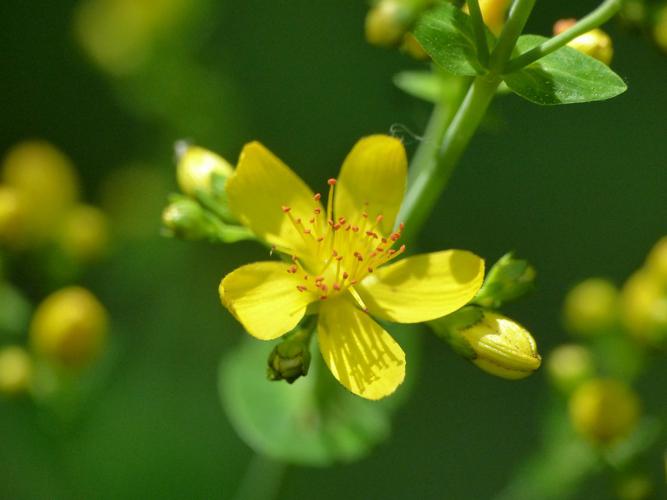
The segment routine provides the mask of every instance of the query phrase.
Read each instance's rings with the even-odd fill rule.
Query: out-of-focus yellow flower
[[[2,172],[2,180],[20,196],[23,205],[24,225],[22,232],[28,240],[27,244],[40,243],[52,237],[58,229],[64,214],[75,202],[78,196],[78,177],[72,165],[65,155],[48,143],[40,141],[29,141],[15,146],[5,157]]]
[[[76,206],[68,212],[61,230],[59,241],[61,246],[66,253],[77,261],[84,262],[93,261],[103,256],[109,248],[109,230],[107,217],[99,208],[81,204]]]
[[[412,19],[409,9],[405,2],[398,0],[381,0],[378,4],[373,7],[368,13],[365,20],[365,33],[368,43],[383,47],[389,47],[397,45],[402,41],[404,35],[409,29]]]
[[[656,243],[651,250],[647,258],[645,266],[646,271],[654,276],[659,281],[667,287],[667,236],[665,236]]]
[[[415,59],[420,60],[428,60],[430,57],[419,42],[412,33],[408,33],[404,36],[403,43],[401,49],[406,53]]]
[[[28,354],[23,348],[16,346],[11,346],[0,349],[0,394],[14,396],[26,392],[30,385],[32,373],[32,362]]]
[[[492,33],[497,36],[499,35],[503,28],[506,20],[507,13],[511,0],[479,0],[480,11],[481,11],[484,22]],[[464,12],[469,13],[467,2],[463,8]]]
[[[592,378],[595,374],[595,366],[592,355],[588,349],[582,346],[574,344],[568,344],[559,346],[551,352],[547,360],[547,371],[550,379],[560,392],[565,394],[569,394],[585,381]]]
[[[635,428],[640,412],[640,404],[637,397],[630,387],[619,381],[611,379],[594,379],[580,386],[571,397],[569,404],[569,413],[572,424],[577,432],[587,439],[598,444],[609,444],[626,436]]]
[[[567,44],[569,46],[600,61],[607,65],[611,63],[613,56],[613,43],[611,37],[605,32],[598,27],[575,38]],[[576,23],[576,19],[564,19],[556,22],[553,29],[555,36],[568,29]]]
[[[178,162],[177,167],[177,178],[179,186],[182,192],[190,196],[195,196],[198,191],[207,193],[211,193],[213,177],[215,175],[226,178],[232,175],[234,170],[230,163],[218,155],[206,149],[196,146],[184,144],[179,144],[177,147]]]
[[[591,278],[580,283],[568,292],[564,305],[564,318],[567,328],[574,333],[582,335],[594,335],[606,332],[615,325],[618,315],[618,292],[615,286],[607,280],[598,278]]]
[[[76,34],[83,48],[94,61],[105,70],[117,76],[123,76],[134,72],[148,60],[160,39],[174,29],[183,18],[193,3],[186,0],[84,0],[77,9],[75,20]]]
[[[660,8],[659,8],[654,17],[653,34],[654,39],[657,45],[665,52],[667,52],[667,5],[664,5]]]
[[[627,280],[622,289],[621,302],[622,319],[629,332],[639,341],[653,345],[662,345],[667,339],[667,291],[660,280],[656,277],[655,273],[650,272],[646,269],[640,269]]]
[[[46,359],[60,366],[73,369],[82,368],[94,361],[101,353],[106,341],[108,325],[107,312],[97,298],[86,289],[79,287],[67,287],[48,296],[38,307],[33,317],[30,327],[30,339],[35,351]]]
[[[21,244],[23,239],[22,235],[25,225],[24,203],[22,202],[22,198],[17,190],[9,187],[0,185],[0,244],[6,244],[13,247]]]
[[[267,261],[242,266],[224,277],[219,288],[221,301],[251,335],[263,340],[275,339],[294,329],[308,312],[319,314],[317,330],[320,350],[332,374],[350,391],[367,399],[379,399],[392,393],[404,381],[405,355],[401,348],[371,316],[400,323],[419,323],[444,316],[460,308],[472,299],[482,284],[484,269],[483,260],[467,251],[449,250],[411,257],[389,264],[404,252],[405,244],[396,249],[404,225],[395,226],[395,220],[405,192],[407,168],[405,149],[399,139],[378,135],[361,139],[345,159],[338,179],[330,179],[328,201],[323,207],[320,193],[315,194],[285,165],[257,141],[244,146],[237,168],[226,184],[228,203],[235,216],[258,236],[288,258],[288,262]]]

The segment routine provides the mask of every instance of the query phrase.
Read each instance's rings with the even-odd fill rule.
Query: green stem
[[[616,14],[621,8],[622,0],[606,0],[595,10],[580,20],[573,26],[560,34],[546,41],[540,45],[522,54],[511,60],[507,65],[506,72],[510,72],[515,71],[530,64],[564,46],[575,38],[603,24]]]
[[[398,219],[406,223],[405,234],[408,240],[417,234],[431,212],[465,149],[480,124],[501,80],[498,76],[487,75],[476,77],[446,131],[440,146],[434,157],[429,157],[429,151],[420,152],[419,161],[413,164],[409,185]],[[429,124],[429,133],[436,135],[444,123],[444,115],[437,109],[433,117],[439,122]]]
[[[278,497],[279,490],[286,470],[286,465],[260,455],[255,455],[251,460],[244,476],[234,498],[236,500],[272,500]]]
[[[505,65],[511,56],[517,41],[522,32],[535,4],[536,0],[516,0],[513,6],[493,53],[491,54],[490,67],[493,72],[502,73]]]
[[[472,21],[477,51],[478,59],[485,68],[489,60],[489,51],[483,18],[479,4],[479,0],[467,0],[468,8]]]

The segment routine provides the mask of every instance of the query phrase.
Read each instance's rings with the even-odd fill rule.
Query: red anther
[[[306,286],[298,285],[295,287],[301,292],[303,292],[307,290],[307,287]]]
[[[357,257],[357,259],[360,263],[361,262],[364,260],[362,255],[360,253]]]
[[[340,291],[341,288],[339,284],[338,283],[334,283],[333,286],[334,290],[339,291]]]
[[[334,223],[333,220],[328,220],[327,223],[328,225],[333,227]]]
[[[310,220],[309,218],[309,223],[312,224],[314,224],[315,220],[316,219],[312,218]]]
[[[343,272],[343,276],[342,274],[343,280],[346,280],[349,276],[350,275],[346,272]]]
[[[373,269],[372,267],[368,267],[368,269],[367,269],[369,273],[373,273]]]
[[[369,312],[368,307],[365,307],[361,310],[363,310],[363,312],[367,313]]]
[[[332,257],[333,255],[334,257],[338,255],[338,252],[334,249],[333,249],[332,253]]]
[[[345,229],[346,233],[348,231],[350,231],[351,227],[352,226],[348,224],[346,228]]]
[[[343,257],[344,256],[339,256],[335,257],[337,261],[342,261]]]
[[[360,228],[357,226],[352,226],[352,231],[355,232],[359,232]]]
[[[302,222],[301,218],[298,218],[294,221],[298,224],[301,224]]]
[[[384,248],[380,246],[378,246],[377,248],[376,246],[376,251],[380,252],[384,252]]]
[[[369,257],[369,259],[371,259],[377,256],[377,253],[376,252],[372,252]]]
[[[350,281],[350,284],[353,285],[357,284],[359,282],[355,279],[354,279]]]
[[[346,222],[346,218],[344,217],[340,217],[338,220],[339,224],[344,225]]]
[[[338,230],[342,227],[341,226],[339,223],[336,223],[333,225],[333,229],[337,231]]]
[[[315,278],[315,282],[319,282],[324,280],[325,279],[324,276],[318,276]]]
[[[367,218],[368,218],[368,213],[366,212],[362,212],[362,217]]]
[[[387,239],[383,237],[382,239],[381,237],[381,241],[384,245],[385,244],[387,243]]]
[[[322,295],[324,296],[320,296],[320,300],[324,301],[325,300],[328,298],[326,295]]]
[[[400,239],[400,234],[396,232],[391,234],[390,239],[395,242],[396,241],[399,239]]]
[[[297,267],[296,265],[291,265],[287,270],[288,273],[294,274],[296,273],[298,268]]]
[[[397,252],[396,251],[395,249],[389,249],[388,252],[389,255],[392,255]]]
[[[403,252],[405,250],[406,246],[404,243],[399,249],[399,252]]]
[[[329,186],[332,186],[336,185],[337,182],[336,179],[332,178],[329,178],[327,182]]]
[[[308,280],[309,276],[307,274],[303,276],[305,277],[302,279],[307,280]]]
[[[311,232],[311,230],[306,228],[305,230],[304,228],[304,233],[306,234],[310,234]]]
[[[285,213],[286,213],[290,212],[291,208],[287,206],[281,206],[281,210]]]
[[[315,201],[319,201],[321,198],[321,193],[316,193],[313,197],[313,198]]]
[[[321,209],[320,208],[316,208],[315,210],[314,208],[314,213],[315,215],[319,215],[321,213]]]
[[[404,230],[405,226],[405,225],[402,221],[399,225],[399,230],[402,231]]]
[[[380,223],[384,218],[385,217],[381,214],[377,215],[376,219],[376,223]]]
[[[298,259],[296,255],[292,255],[291,258],[291,259],[293,262],[297,262]]]
[[[317,238],[317,242],[322,242],[324,239],[325,238],[321,236]]]
[[[328,288],[326,284],[322,283],[320,285],[320,290],[321,288],[322,292],[326,293],[328,290]]]

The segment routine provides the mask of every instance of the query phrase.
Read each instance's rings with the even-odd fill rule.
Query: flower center
[[[333,202],[336,179],[328,179],[329,189],[326,214],[322,213],[319,202],[321,198],[320,192],[314,195],[315,206],[312,213],[305,217],[297,217],[289,206],[282,206],[283,212],[304,241],[308,254],[303,260],[295,255],[291,255],[292,263],[286,272],[300,276],[301,282],[296,288],[301,292],[311,291],[319,294],[321,301],[348,291],[363,309],[367,309],[353,286],[378,267],[388,262],[405,251],[405,245],[401,245],[398,249],[393,248],[400,238],[404,225],[400,224],[398,230],[385,237],[381,232],[379,226],[383,219],[383,214],[377,214],[373,217],[369,216],[369,206],[366,202],[361,213],[351,214],[333,214]]]

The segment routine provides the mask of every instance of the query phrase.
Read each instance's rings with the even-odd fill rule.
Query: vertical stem
[[[236,494],[233,500],[273,500],[278,497],[280,486],[286,469],[286,465],[260,455],[255,455],[250,462]]]
[[[485,68],[488,63],[489,59],[489,51],[483,18],[479,4],[479,0],[467,0],[468,9],[471,17],[474,31],[478,57],[480,62]]]
[[[409,185],[398,220],[405,221],[406,240],[412,238],[419,230],[432,210],[465,149],[480,124],[501,80],[499,77],[487,75],[475,78],[444,136],[442,144],[437,152],[436,161],[420,163],[411,177]]]
[[[490,65],[491,70],[499,74],[503,72],[504,66],[510,58],[517,41],[522,32],[535,4],[535,0],[516,0],[511,10],[509,17],[501,34],[497,44],[491,56]]]

